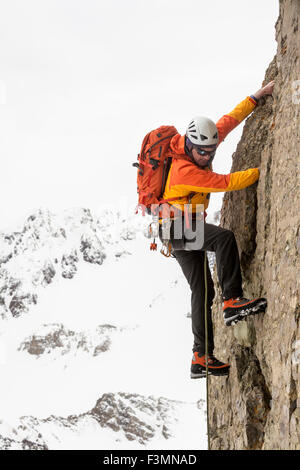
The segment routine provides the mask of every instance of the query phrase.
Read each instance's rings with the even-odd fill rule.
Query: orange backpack
[[[174,126],[162,126],[150,132],[144,137],[140,153],[137,158],[138,162],[132,164],[138,169],[137,180],[138,203],[137,212],[140,207],[144,216],[146,211],[149,214],[156,212],[157,205],[167,201],[162,199],[166,182],[172,159],[172,152],[170,148],[170,142],[173,136],[178,133]]]

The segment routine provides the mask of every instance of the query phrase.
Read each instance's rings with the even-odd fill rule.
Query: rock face
[[[241,140],[233,157],[232,172],[257,166],[261,169],[258,183],[242,191],[225,193],[220,225],[234,231],[239,246],[244,286],[244,297],[267,296],[268,306],[266,312],[230,328],[225,327],[221,316],[220,289],[215,300],[214,315],[216,355],[229,360],[232,366],[229,378],[210,378],[210,420],[212,449],[263,449],[295,449],[300,450],[300,287],[299,283],[300,227],[299,201],[300,179],[300,30],[298,26],[300,11],[300,1],[281,0],[279,17],[276,25],[277,53],[266,72],[265,83],[275,78],[275,88],[273,96],[265,99],[247,120]]]

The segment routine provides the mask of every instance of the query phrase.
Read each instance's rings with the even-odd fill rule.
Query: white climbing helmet
[[[213,146],[217,146],[218,142],[218,131],[216,126],[214,122],[208,118],[203,116],[197,116],[190,122],[186,131],[186,135],[191,143],[194,145],[206,147]]]

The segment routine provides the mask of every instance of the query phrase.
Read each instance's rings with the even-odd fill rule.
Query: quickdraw
[[[164,242],[161,250],[160,253],[166,257],[170,257],[171,256],[172,246],[170,241],[165,241],[167,242]]]

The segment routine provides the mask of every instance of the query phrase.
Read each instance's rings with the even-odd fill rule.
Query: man
[[[179,264],[191,288],[192,329],[194,337],[193,356],[191,368],[191,378],[204,377],[206,368],[205,345],[205,306],[204,251],[214,251],[216,255],[217,273],[222,292],[224,321],[227,327],[249,315],[264,311],[267,305],[267,299],[247,299],[243,297],[242,282],[238,249],[234,234],[229,230],[204,222],[204,240],[197,244],[197,205],[202,204],[207,209],[211,192],[220,192],[238,190],[248,187],[257,181],[259,177],[258,167],[225,175],[212,172],[212,163],[218,146],[231,131],[251,113],[262,96],[273,94],[274,80],[237,105],[230,113],[225,115],[215,124],[207,117],[196,117],[190,123],[184,136],[178,134],[173,137],[170,144],[173,154],[173,158],[163,196],[164,200],[172,199],[173,218],[184,220],[187,207],[192,207],[192,228],[196,227],[196,240],[193,244],[184,235],[178,240],[174,235],[174,219],[171,226],[171,237],[172,253]],[[228,375],[230,365],[217,360],[213,355],[214,345],[211,309],[215,291],[207,261],[207,309],[208,331],[208,370],[211,375]]]

